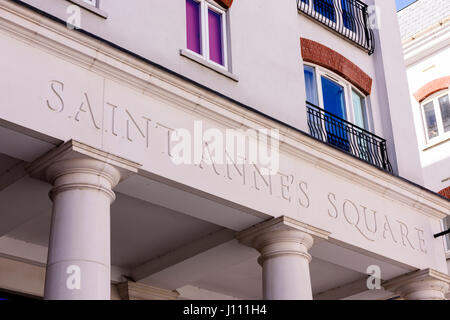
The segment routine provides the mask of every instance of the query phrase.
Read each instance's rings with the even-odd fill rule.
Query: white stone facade
[[[424,185],[432,191],[439,192],[446,197],[450,197],[450,142],[450,130],[440,127],[441,121],[445,121],[445,115],[440,102],[449,95],[449,85],[445,84],[446,79],[450,79],[450,3],[446,1],[434,1],[420,0],[399,12],[399,19],[411,98],[412,112],[414,116],[424,180]],[[425,108],[430,103],[438,107],[436,114],[438,129],[435,137],[430,138]],[[450,236],[446,235],[446,249],[450,252]],[[443,221],[445,230],[450,227],[449,218]],[[448,252],[446,257],[450,258],[450,254]]]
[[[449,202],[424,186],[414,122],[409,97],[398,26],[393,4],[382,0],[366,1],[382,11],[380,29],[374,29],[375,50],[373,54],[299,12],[293,1],[268,2],[235,0],[227,11],[230,67],[220,72],[186,53],[185,1],[101,1],[95,8],[79,1],[52,0],[0,1],[0,42],[3,57],[0,66],[0,114],[0,293],[24,294],[35,298],[76,300],[141,299],[305,299],[444,299],[449,281],[444,240],[433,236],[442,231],[442,220],[450,214]],[[327,128],[325,143],[312,136],[310,119],[305,109],[306,93],[301,38],[313,40],[340,62],[330,61],[330,70],[321,65],[321,77],[342,85],[348,107],[357,105],[350,96],[364,76],[371,81],[369,94],[364,97],[369,132],[349,122],[355,136],[365,133],[385,140],[393,172],[369,162],[371,158],[385,153],[354,155],[330,142],[332,134]],[[277,131],[277,139],[271,140],[270,150],[277,155],[275,171],[264,171],[268,165],[258,157],[257,162],[217,161],[217,152],[229,156],[229,145],[217,143],[228,131],[243,133],[249,143],[244,150],[270,139],[268,132]],[[194,159],[198,145],[201,149],[198,162],[178,164],[178,143],[188,137]],[[66,24],[68,16],[81,12],[81,30],[74,30]],[[367,145],[358,137],[359,150]],[[320,95],[326,107],[326,89]]]

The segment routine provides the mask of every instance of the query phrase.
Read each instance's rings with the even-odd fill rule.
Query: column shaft
[[[263,298],[266,300],[312,300],[312,289],[310,275],[309,264],[312,258],[308,251],[312,246],[315,239],[328,239],[329,232],[311,226],[291,218],[282,215],[281,217],[263,222],[239,233],[237,237],[241,243],[254,248],[258,250],[261,254],[258,260],[263,270]]]
[[[52,222],[45,285],[45,299],[80,300],[110,300],[110,204],[114,198],[114,194],[111,189],[118,182],[119,173],[115,168],[99,161],[86,159],[75,159],[57,162],[47,169],[47,175],[54,186],[50,195],[53,201]]]
[[[287,255],[285,256],[281,256],[264,261],[262,265],[263,269],[263,298],[266,300],[312,300],[312,294],[309,267],[309,262],[307,259],[294,255]]]

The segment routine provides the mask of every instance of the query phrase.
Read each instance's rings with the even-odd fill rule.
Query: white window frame
[[[444,132],[443,122],[441,110],[439,102],[439,98],[443,97],[448,95],[450,100],[450,88],[446,89],[443,89],[427,98],[420,103],[420,107],[425,138],[426,144],[427,146],[431,144],[439,143],[445,140],[450,139],[450,132]],[[433,104],[436,120],[438,130],[438,134],[436,137],[430,138],[429,137],[427,125],[426,118],[424,110],[424,106],[432,101]]]
[[[194,0],[195,2],[200,3],[200,17],[201,47],[201,54],[191,50],[186,47],[189,52],[201,58],[206,60],[213,65],[222,69],[228,70],[228,45],[227,22],[227,10],[225,10],[213,2],[208,0]],[[221,15],[222,27],[222,58],[224,63],[223,65],[219,64],[214,61],[210,59],[209,36],[209,27],[208,10],[211,10]],[[187,43],[187,32],[186,34],[186,45]]]
[[[366,130],[366,131],[373,132],[369,115],[369,109],[368,96],[362,93],[359,89],[349,82],[333,72],[327,69],[317,65],[309,63],[305,63],[303,64],[311,67],[315,69],[315,75],[318,98],[320,108],[324,109],[322,85],[321,77],[323,76],[335,82],[340,85],[344,88],[344,94],[345,108],[344,112],[346,116],[345,120],[355,125],[356,120],[355,117],[354,106],[352,96],[352,90],[359,94],[363,98],[364,104],[364,109],[365,115],[367,122],[367,128],[362,128]]]
[[[74,4],[103,18],[106,19],[108,18],[108,13],[103,10],[100,9],[100,0],[66,0],[73,3]]]
[[[88,5],[92,5],[94,7],[99,8],[99,1],[101,0],[84,0],[82,1],[88,4]]]

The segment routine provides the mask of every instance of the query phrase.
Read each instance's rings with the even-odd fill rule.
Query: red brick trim
[[[223,7],[228,9],[229,8],[230,8],[233,2],[233,0],[216,0],[216,2],[217,2]]]
[[[450,199],[450,186],[440,191],[439,194],[449,199]]]
[[[364,72],[356,65],[352,62],[337,52],[319,43],[309,39],[301,38],[301,48],[303,60],[306,62],[310,62],[321,66],[335,72],[354,85],[365,94],[368,95],[371,93],[372,85],[372,78]]]
[[[414,94],[415,99],[419,102],[421,102],[431,95],[441,90],[449,88],[450,84],[450,76],[446,76],[438,79],[436,79],[428,83],[423,86],[417,91]]]

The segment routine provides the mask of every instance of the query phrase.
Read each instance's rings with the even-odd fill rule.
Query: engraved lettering
[[[220,163],[224,163],[224,154],[223,135],[221,131],[217,129],[207,129],[203,135],[203,140],[209,149],[209,157],[206,161],[210,160],[211,162],[206,164]]]
[[[204,152],[202,158],[201,163],[200,161],[199,167],[202,169],[204,169],[204,165],[208,165],[212,166],[213,169],[216,174],[216,175],[220,175],[220,172],[219,172],[215,163],[213,160],[213,156],[210,149],[209,145],[205,142]]]
[[[47,107],[53,111],[58,112],[62,112],[64,109],[64,101],[62,97],[62,93],[64,89],[64,83],[61,82],[56,80],[52,80],[51,82],[50,80],[50,85],[51,89],[58,99],[60,105],[56,106],[52,105],[48,99],[46,100],[47,106]],[[57,86],[61,92],[61,93],[58,91]]]
[[[370,241],[374,241],[374,239],[372,239],[366,236],[359,227],[360,217],[359,211],[356,205],[351,201],[347,199],[345,199],[343,205],[343,214],[345,219],[350,225],[355,227],[361,235]],[[354,221],[350,220],[348,215],[349,211],[348,209],[348,205],[352,205],[350,206],[354,209],[353,211],[356,215]]]
[[[386,233],[387,232],[389,231],[390,234],[394,243],[397,243],[397,241],[394,236],[394,234],[390,225],[388,217],[385,214],[385,221],[383,227],[383,238],[387,240]]]
[[[280,173],[281,193],[281,195],[283,199],[289,201],[287,202],[291,202],[290,189],[290,185],[293,184],[294,179],[293,175],[286,175],[282,173]]]
[[[191,135],[189,131],[185,129],[178,129],[170,132],[169,147],[171,142],[177,143],[169,149],[171,160],[175,165],[185,164],[189,164],[191,160]]]
[[[415,230],[416,228],[418,236],[419,244],[419,248],[422,252],[426,254],[427,252],[426,245],[425,241],[423,237],[424,235],[424,231],[416,227]]]
[[[335,201],[336,203],[336,195],[332,193],[329,193],[328,196],[329,203],[330,203],[334,210],[334,213],[332,213],[329,209],[328,211],[328,215],[331,217],[336,219],[338,216],[338,211]]]
[[[227,172],[227,176],[229,180],[233,180],[231,174],[231,168],[235,167],[234,168],[235,170],[242,179],[242,182],[244,186],[246,182],[245,171],[245,163],[242,161],[240,162],[242,167],[241,171],[238,166],[238,163],[233,159],[231,157],[228,153],[229,152],[225,152],[225,153],[227,160],[227,166],[226,164]]]
[[[89,94],[85,93],[84,94],[85,101],[81,103],[80,107],[79,107],[78,111],[75,116],[75,119],[78,123],[80,120],[79,118],[82,112],[84,113],[89,112],[90,116],[91,119],[93,124],[96,129],[100,130],[100,128],[97,124],[95,120],[94,114],[92,109],[91,106],[88,95]],[[89,110],[84,109],[85,103],[86,102],[87,109]]]
[[[112,107],[112,115],[111,128],[111,132],[114,136],[118,136],[118,135],[115,129],[115,123],[116,125],[115,117],[115,113],[118,106],[116,106],[110,103],[108,103],[106,104]]]
[[[377,226],[376,211],[372,210],[370,210],[372,214],[373,220],[373,227],[371,228],[370,229],[367,216],[368,214],[368,208],[362,205],[361,206],[363,209],[365,223],[366,229],[370,232],[374,234],[376,234],[377,230]]]
[[[172,153],[171,152],[172,148],[171,141],[171,135],[173,131],[174,133],[174,129],[168,127],[158,122],[155,126],[156,129],[162,128],[165,132],[166,130],[165,134],[167,139],[164,139],[167,141],[166,146],[167,147],[166,151],[168,156],[171,157],[172,157]],[[162,154],[165,154],[164,150],[163,152],[162,150]]]
[[[231,163],[236,164],[244,163],[245,159],[246,151],[246,140],[245,133],[242,129],[237,130],[233,130],[227,129],[226,132],[226,152],[228,156],[226,161],[231,161]]]
[[[306,182],[302,181],[301,180],[298,184],[300,191],[303,196],[303,201],[301,196],[298,200],[300,205],[301,206],[305,208],[309,208],[310,204],[310,199],[308,195],[307,188],[308,190],[308,185]]]
[[[398,220],[396,221],[399,223],[401,236],[402,240],[402,244],[406,247],[405,238],[406,240],[412,249],[415,249],[412,244],[409,238],[408,237],[409,229],[408,231],[408,226],[404,223]]]
[[[253,169],[254,167],[253,174],[254,188],[259,191],[260,191],[260,189],[257,182],[258,180],[257,178],[259,175],[260,179],[261,180],[262,180],[264,184],[269,190],[269,194],[272,195],[272,185],[271,176],[269,175],[268,174],[267,178],[262,174],[260,169],[254,164],[253,165]]]

